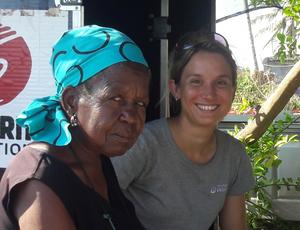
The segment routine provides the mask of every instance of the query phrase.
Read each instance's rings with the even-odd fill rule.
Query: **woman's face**
[[[173,87],[173,95],[180,99],[181,105],[181,112],[180,116],[184,116],[189,120],[203,126],[216,126],[230,110],[235,91],[235,87],[233,85],[232,74],[230,66],[223,56],[217,53],[202,51],[195,53],[183,70],[179,85]]]
[[[149,71],[144,68],[140,70],[132,68],[125,64],[115,65],[106,70],[104,77],[96,77],[91,79],[93,95],[90,99],[83,97],[80,98],[77,112],[80,126],[84,133],[89,146],[93,146],[104,155],[111,156],[123,154],[126,151],[134,144],[144,125],[146,114],[146,107],[149,101],[148,94],[150,75]]]

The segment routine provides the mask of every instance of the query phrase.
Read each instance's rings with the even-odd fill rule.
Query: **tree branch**
[[[216,19],[216,23],[218,23],[234,17],[247,13],[258,10],[262,9],[271,8],[283,9],[283,7],[278,5],[274,5],[270,6],[261,6],[253,8],[246,9],[242,11],[237,12],[233,14],[222,17],[223,18]]]
[[[270,183],[272,184],[267,184],[260,186],[255,187],[255,189],[259,189],[272,186],[283,186],[288,187],[288,186],[292,187],[296,187],[300,185],[296,184],[291,184],[277,183]]]
[[[300,85],[300,62],[299,60],[287,74],[279,85],[270,97],[264,102],[256,115],[255,114],[254,120],[250,121],[236,136],[237,139],[244,140],[248,143],[254,142],[262,136],[277,115],[279,114]]]
[[[266,209],[263,207],[250,200],[246,200],[246,204],[247,203],[251,205],[252,205],[258,209],[260,209],[264,211],[270,215],[271,216],[275,216],[277,215],[273,212],[267,209]]]

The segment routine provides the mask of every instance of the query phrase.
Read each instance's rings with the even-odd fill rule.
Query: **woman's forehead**
[[[225,57],[221,54],[214,52],[200,51],[194,54],[186,65],[184,69],[193,68],[198,68],[204,70],[211,68],[226,69],[232,70],[231,69],[230,65],[227,61]]]
[[[137,70],[137,69],[127,65],[121,64],[123,65],[119,65],[113,66],[104,71],[100,73],[95,77],[90,79],[87,83],[89,88],[104,88],[102,87],[109,88],[119,88],[119,90],[125,90],[133,85],[135,85],[135,87],[141,87],[143,88],[149,82],[150,78],[150,71],[145,68]]]

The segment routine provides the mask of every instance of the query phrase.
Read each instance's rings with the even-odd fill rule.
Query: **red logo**
[[[17,35],[16,31],[11,30],[11,28],[7,26],[0,24],[0,105],[6,104],[12,101],[25,87],[29,79],[31,71],[32,64],[31,55],[27,45],[23,38]]]

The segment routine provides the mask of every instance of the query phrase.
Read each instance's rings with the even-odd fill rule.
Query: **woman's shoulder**
[[[21,226],[19,226],[24,228],[32,226],[32,221],[38,222],[44,226],[51,226],[55,229],[76,229],[66,209],[59,198],[56,193],[45,184],[38,180],[27,180],[23,183],[22,183],[15,188],[11,196],[13,196],[10,205],[14,211],[15,216],[16,214],[16,219],[22,218],[29,221],[20,222]],[[42,215],[41,216],[42,212],[47,212],[49,215],[47,216]],[[24,209],[26,211],[24,214]],[[51,218],[49,218],[50,214]]]
[[[142,136],[145,135],[157,135],[157,133],[159,133],[162,129],[162,127],[164,123],[164,119],[162,117],[161,119],[157,119],[149,121],[146,122],[143,130],[141,134]]]
[[[142,145],[149,143],[156,143],[161,142],[165,139],[163,138],[167,132],[168,128],[166,119],[165,118],[161,118],[159,119],[153,120],[146,123],[144,128],[141,134],[138,139],[138,142],[142,142],[144,144]]]
[[[164,136],[165,130],[167,126],[166,120],[162,118],[162,119],[153,120],[146,123],[144,128],[142,132],[133,146],[128,150],[126,155],[131,155],[144,156],[152,155],[154,149],[160,146],[160,147],[166,142]],[[124,154],[123,158],[126,157]]]
[[[31,144],[29,144],[22,148],[13,158],[9,164],[6,170],[15,171],[19,171],[26,168],[29,168],[37,163],[41,157],[42,153],[42,151],[37,149],[37,148],[32,147]]]
[[[217,139],[220,143],[224,144],[225,143],[232,145],[242,146],[243,145],[242,142],[241,142],[233,136],[228,133],[228,132],[221,130],[216,130],[217,135]]]
[[[15,156],[13,158],[7,167],[3,175],[3,176],[10,186],[12,187],[21,182],[33,177],[39,167],[43,167],[44,163],[43,162],[44,156],[49,155],[49,147],[47,144],[39,143],[32,143],[27,145]]]
[[[147,130],[155,131],[155,130],[163,128],[167,123],[167,122],[166,118],[161,118],[157,119],[146,122],[145,127],[146,131]]]
[[[230,156],[235,158],[238,157],[244,157],[242,156],[246,155],[245,150],[245,146],[241,141],[237,139],[233,136],[229,134],[225,131],[217,130],[217,144],[219,149],[221,149],[220,151],[226,152],[225,156],[226,155],[228,157]]]

